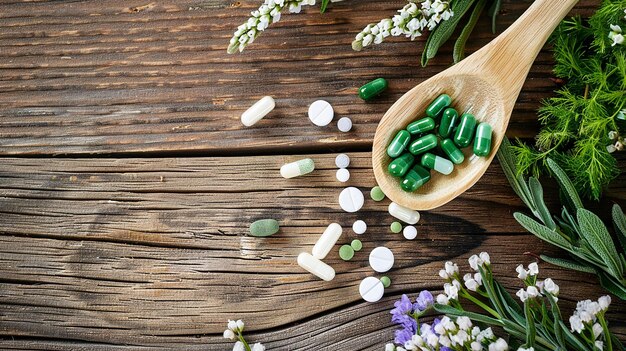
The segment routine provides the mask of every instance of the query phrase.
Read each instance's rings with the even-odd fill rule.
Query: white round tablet
[[[349,132],[352,128],[352,122],[350,118],[346,117],[343,117],[339,119],[337,124],[338,128],[341,132]]]
[[[347,168],[350,164],[350,159],[348,155],[344,154],[340,154],[336,157],[335,162],[336,166],[339,168]]]
[[[327,101],[321,100],[317,100],[310,105],[308,112],[309,119],[317,126],[327,126],[332,120],[334,116],[334,111],[331,105]]]
[[[369,261],[370,265],[376,272],[383,273],[389,271],[392,267],[394,263],[394,256],[390,249],[383,247],[378,247],[371,251],[369,257]]]
[[[343,189],[339,196],[339,203],[341,208],[345,211],[351,213],[359,211],[362,207],[364,203],[364,196],[362,192],[358,189],[354,187],[350,187]]]
[[[367,225],[364,221],[360,220],[358,220],[354,222],[352,228],[354,232],[355,233],[359,235],[365,233],[367,229]]]
[[[412,240],[416,238],[417,236],[417,229],[413,226],[406,226],[403,231],[403,236],[408,240]]]
[[[343,168],[337,170],[336,175],[337,180],[338,180],[341,182],[346,182],[348,181],[350,177],[350,173],[347,169]]]
[[[384,286],[380,280],[380,279],[373,277],[368,277],[363,279],[359,286],[359,290],[360,294],[365,301],[370,302],[376,302],[380,300],[384,294]]]

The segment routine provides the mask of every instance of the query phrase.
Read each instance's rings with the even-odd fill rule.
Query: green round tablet
[[[391,285],[391,281],[389,277],[385,276],[381,277],[380,280],[381,282],[385,288],[389,287]]]
[[[352,259],[354,255],[354,249],[349,245],[344,245],[340,247],[339,251],[339,255],[342,260],[347,261]]]
[[[376,186],[371,189],[370,195],[373,200],[378,202],[383,200],[385,197],[385,195],[382,190],[379,186]]]
[[[397,222],[393,222],[390,227],[391,231],[394,233],[399,233],[403,230],[402,225],[401,223]]]
[[[361,241],[357,239],[354,239],[351,243],[350,245],[354,251],[359,251],[361,250],[363,246]]]

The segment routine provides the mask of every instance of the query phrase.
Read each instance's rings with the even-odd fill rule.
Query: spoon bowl
[[[429,210],[443,205],[457,197],[476,183],[488,168],[505,134],[513,108],[533,62],[549,36],[559,23],[577,2],[577,0],[536,0],[534,4],[506,31],[486,46],[456,65],[423,82],[409,91],[393,104],[383,117],[377,128],[373,143],[372,162],[375,176],[378,184],[388,198],[402,206],[417,210]],[[386,169],[392,160],[385,151],[396,134],[410,123],[424,117],[426,108],[435,98],[444,93],[453,98],[452,106],[458,109],[459,114],[470,112],[475,115],[478,122],[488,122],[493,128],[491,153],[486,157],[473,157],[472,146],[462,150],[466,160],[460,165],[455,165],[455,170],[449,175],[445,176],[432,171],[432,180],[413,193],[404,192],[400,186],[401,179],[392,176]],[[420,155],[415,158],[418,163]]]

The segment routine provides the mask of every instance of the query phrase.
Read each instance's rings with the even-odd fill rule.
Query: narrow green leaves
[[[626,254],[626,217],[620,206],[614,203],[612,210],[612,217],[615,230],[619,241],[622,247],[622,251]]]
[[[453,55],[454,63],[460,62],[465,56],[465,49],[466,43],[470,35],[473,31],[486,5],[487,0],[479,0],[472,12],[468,21],[455,43],[454,48]]]
[[[322,0],[320,6],[320,13],[324,13],[330,1],[331,0]]]
[[[592,273],[590,274],[596,273],[595,269],[586,265],[569,260],[559,258],[555,258],[543,255],[540,255],[542,260],[549,263],[560,267],[578,271],[588,273]]]
[[[528,302],[524,304],[524,310],[526,321],[526,347],[530,347],[534,346],[535,342],[536,332],[536,327],[534,321],[534,316],[530,306],[530,301],[526,301]]]
[[[624,269],[611,237],[606,227],[600,218],[592,212],[582,208],[579,208],[577,212],[577,219],[580,227],[581,235],[602,259],[608,270],[612,274],[618,279],[622,279]]]
[[[542,186],[536,178],[532,177],[529,180],[529,186],[531,193],[531,195],[537,211],[541,219],[546,226],[552,230],[556,230],[556,225],[544,201],[543,190]]]
[[[583,207],[582,202],[573,184],[569,178],[562,169],[555,161],[551,159],[547,159],[548,166],[553,173],[560,187],[563,191],[570,209],[576,210]]]
[[[563,249],[570,250],[572,249],[572,245],[562,236],[558,233],[541,224],[529,217],[521,213],[514,213],[515,219],[527,230],[535,235],[541,239],[550,243]]]

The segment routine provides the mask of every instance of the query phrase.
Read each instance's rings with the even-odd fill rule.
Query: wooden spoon
[[[552,32],[578,1],[576,0],[536,0],[530,8],[507,30],[487,45],[461,62],[416,86],[400,98],[385,114],[377,128],[373,144],[372,162],[376,179],[386,196],[396,203],[415,210],[429,210],[446,204],[475,184],[485,172],[496,153],[505,134],[513,108],[534,60]],[[437,97],[444,92],[453,98],[453,105],[462,113],[470,108],[479,122],[489,122],[493,128],[492,151],[488,157],[470,159],[473,153],[471,147],[463,150],[466,157],[464,164],[456,166],[452,174],[445,176],[432,171],[432,180],[412,194],[401,190],[400,179],[391,176],[386,169],[391,161],[385,150],[398,131],[402,130],[411,122],[425,116],[425,108]]]

